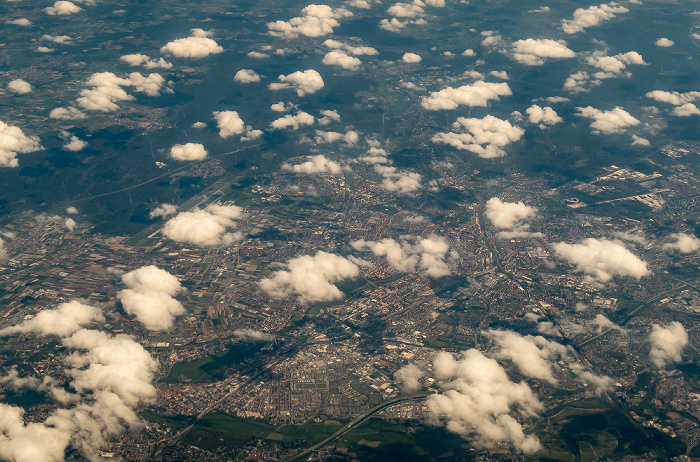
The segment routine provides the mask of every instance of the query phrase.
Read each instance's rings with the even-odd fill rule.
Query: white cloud
[[[168,54],[182,58],[200,58],[223,52],[223,48],[217,42],[201,33],[201,29],[192,29],[192,36],[185,38],[177,39],[168,43],[160,49],[161,53]]]
[[[500,96],[512,95],[512,92],[507,83],[491,83],[482,81],[478,81],[470,85],[466,85],[457,88],[447,87],[437,92],[431,92],[429,96],[423,97],[421,103],[423,107],[428,110],[455,109],[461,105],[486,107],[490,100],[499,100]]]
[[[94,307],[80,302],[76,300],[64,303],[60,303],[55,309],[41,311],[32,317],[17,325],[5,328],[0,331],[0,336],[12,335],[18,333],[25,333],[32,332],[37,335],[47,336],[48,335],[55,335],[63,337],[73,334],[84,326],[96,322],[105,321],[100,309]]]
[[[566,46],[566,42],[547,39],[535,39],[529,38],[524,40],[519,40],[513,43],[512,56],[515,60],[523,64],[531,66],[542,65],[546,58],[560,59],[565,58],[573,58],[576,54]]]
[[[338,19],[354,15],[345,8],[340,8],[334,9],[327,5],[321,5],[311,4],[302,9],[303,16],[293,18],[288,21],[279,21],[267,23],[267,27],[271,36],[289,38],[287,39],[296,38],[301,35],[311,37],[317,37],[333,33],[333,29],[339,26]]]
[[[670,238],[675,239],[675,242],[670,242],[663,245],[662,248],[669,252],[677,252],[685,254],[697,252],[700,248],[700,239],[699,239],[693,235],[684,233],[675,233],[671,234]]]
[[[407,26],[396,18],[391,18],[391,20],[387,19],[382,19],[380,23],[380,28],[392,32],[398,32]]]
[[[569,244],[562,242],[551,244],[557,257],[563,259],[576,266],[576,270],[586,273],[594,280],[600,282],[607,282],[614,276],[629,276],[639,279],[652,273],[646,263],[640,259],[627,249],[621,241],[603,239],[587,238],[576,244]]]
[[[171,204],[163,203],[151,211],[150,210],[149,217],[152,219],[159,217],[166,217],[177,213],[177,206]]]
[[[42,37],[43,40],[49,41],[58,44],[72,44],[73,42],[73,38],[69,36],[63,35],[59,35],[53,36],[55,35],[44,34]]]
[[[198,129],[204,128],[208,125],[205,123],[200,121],[192,124],[192,127]]]
[[[43,148],[38,137],[33,135],[27,136],[23,132],[19,127],[12,126],[0,121],[0,167],[18,167],[17,154],[22,153],[22,154],[37,151]]]
[[[385,256],[389,265],[396,270],[402,272],[421,272],[432,278],[438,278],[451,274],[447,261],[455,256],[454,252],[450,252],[448,242],[443,238],[436,235],[431,235],[426,238],[404,236],[400,242],[387,238],[377,242],[361,240],[350,242],[351,246],[356,250],[369,250],[376,256]]]
[[[293,130],[297,130],[301,126],[308,125],[312,125],[316,119],[311,115],[303,111],[299,111],[296,115],[292,115],[288,114],[271,122],[270,126],[274,129],[281,129],[290,128]]]
[[[462,54],[462,56],[468,57],[472,57],[476,56],[476,54],[473,49],[466,49]]]
[[[160,58],[157,60],[152,59],[146,55],[142,54],[128,54],[120,57],[120,61],[121,61],[132,66],[143,66],[149,69],[154,68],[159,68],[170,69],[173,65],[169,62],[162,58]]]
[[[362,63],[358,58],[349,55],[344,52],[335,50],[327,53],[324,57],[322,61],[323,64],[339,67],[350,70],[358,70]]]
[[[4,23],[21,26],[27,27],[25,26],[31,26],[33,23],[29,20],[26,18],[17,18],[19,19],[9,20]]]
[[[569,98],[557,96],[551,96],[553,97],[548,97],[547,96],[546,101],[552,104],[560,103],[565,102],[569,102],[570,100]]]
[[[264,133],[260,130],[255,130],[250,126],[246,125],[240,117],[237,111],[214,111],[213,115],[219,129],[219,136],[225,139],[235,135],[242,135],[241,140],[244,141],[255,139],[259,137]]]
[[[666,328],[659,325],[653,325],[649,338],[651,345],[650,357],[656,367],[662,368],[671,363],[677,363],[681,361],[681,352],[688,343],[688,335],[685,329],[681,323],[675,321],[670,323]]]
[[[602,111],[590,106],[584,108],[582,107],[577,108],[579,111],[579,115],[592,119],[593,121],[590,125],[594,133],[602,133],[607,134],[624,132],[626,127],[638,125],[641,122],[635,118],[619,106],[609,111]]]
[[[55,2],[53,6],[44,8],[44,12],[49,15],[68,15],[76,13],[83,10],[80,7],[69,1],[64,0],[60,0]]]
[[[37,47],[36,51],[40,53],[50,53],[56,51],[52,48],[51,48],[44,46],[40,46],[38,47]]]
[[[271,54],[256,51],[252,51],[246,54],[248,55],[246,56],[256,59],[262,59],[269,58]]]
[[[73,206],[70,206],[66,208],[66,213],[71,214],[78,214],[79,212],[77,208]]]
[[[404,63],[418,63],[422,61],[422,57],[419,55],[414,53],[406,52],[401,58]]]
[[[505,152],[502,148],[512,142],[519,140],[524,133],[522,129],[505,120],[499,119],[490,114],[481,119],[460,117],[453,124],[454,129],[466,130],[466,132],[455,132],[437,133],[431,138],[432,142],[449,144],[457,149],[470,151],[484,158],[491,158],[504,156]]]
[[[650,146],[651,142],[647,139],[633,134],[632,137],[633,141],[631,144],[634,146]]]
[[[296,90],[298,96],[302,97],[307,94],[312,94],[324,87],[324,82],[320,74],[312,68],[304,71],[297,71],[288,75],[280,75],[278,78],[279,82],[269,84],[270,90],[277,90],[290,88]]]
[[[366,46],[354,46],[346,44],[336,40],[331,39],[327,39],[323,44],[329,48],[338,49],[343,49],[347,51],[356,56],[369,55],[376,55],[379,53],[375,48]]]
[[[292,172],[309,174],[324,173],[329,173],[333,175],[341,175],[345,169],[338,163],[328,159],[323,155],[311,156],[308,161],[295,165],[293,165],[286,163],[281,166],[282,170],[292,171]]]
[[[566,34],[574,34],[582,31],[587,28],[599,25],[602,22],[614,18],[617,14],[629,12],[629,9],[614,2],[607,4],[602,4],[598,6],[592,6],[586,9],[582,8],[576,9],[571,20],[562,20],[562,28]]]
[[[0,259],[3,259],[7,257],[8,253],[7,254],[7,250],[5,247],[5,243],[3,239],[1,237],[0,240]]]
[[[83,112],[76,108],[71,106],[67,108],[60,107],[53,109],[50,113],[48,117],[61,120],[72,120],[83,119],[87,116]]]
[[[688,93],[670,92],[659,90],[655,90],[645,94],[645,96],[656,101],[669,103],[675,106],[678,106],[695,101],[700,98],[700,92],[696,91],[686,92]]]
[[[234,205],[222,205],[212,204],[203,209],[199,209],[189,212],[182,212],[165,223],[162,231],[164,236],[174,241],[194,244],[199,246],[210,247],[228,245],[242,238],[241,233],[232,233],[227,230],[236,226],[235,220],[244,216],[242,209]]]
[[[137,320],[148,330],[164,331],[172,329],[175,317],[186,313],[182,304],[173,297],[183,290],[178,279],[166,271],[152,265],[142,267],[122,275],[121,279],[127,288],[118,292],[117,296],[121,302],[127,314],[135,315]]]
[[[520,222],[537,215],[537,208],[525,204],[521,201],[517,202],[503,202],[497,197],[493,197],[486,202],[485,215],[494,226],[504,231],[501,232],[497,235],[502,238],[523,237],[543,237],[542,233],[531,233],[529,230],[529,225]]]
[[[533,454],[541,448],[539,440],[534,436],[525,434],[522,426],[511,414],[515,413],[527,417],[535,417],[544,408],[526,382],[514,383],[509,380],[505,370],[493,359],[488,358],[476,349],[471,349],[461,353],[457,360],[447,352],[438,353],[433,362],[435,377],[446,381],[441,384],[444,392],[431,395],[426,402],[428,409],[428,422],[445,425],[448,430],[471,440],[473,445],[478,448],[492,448],[501,443],[506,443],[527,454]]]
[[[317,120],[320,125],[327,125],[333,122],[340,122],[341,118],[337,111],[333,110],[320,110],[321,117]]]
[[[421,182],[422,176],[418,173],[399,170],[395,167],[375,164],[373,169],[384,178],[381,185],[382,188],[390,192],[395,192],[401,194],[408,194],[418,190],[422,187]]]
[[[375,164],[390,163],[389,159],[387,158],[387,154],[385,150],[381,148],[371,147],[368,151],[366,156],[362,156],[358,157],[358,160],[369,164]]]
[[[540,124],[540,128],[542,128],[562,122],[564,121],[550,106],[542,107],[533,104],[533,105],[525,111],[528,115],[528,119],[531,123]]]
[[[396,382],[402,386],[407,392],[412,393],[420,389],[421,385],[420,380],[424,374],[422,370],[414,364],[410,363],[397,370],[394,374]]]
[[[251,83],[260,82],[261,78],[254,70],[250,69],[242,69],[236,72],[233,80],[242,83]]]
[[[232,332],[235,336],[240,338],[245,341],[252,342],[271,341],[275,339],[275,335],[248,328],[249,329],[239,329]]]
[[[675,42],[667,38],[660,38],[654,43],[659,47],[671,47],[675,45]]]
[[[673,109],[673,113],[675,116],[682,117],[688,117],[692,115],[700,115],[700,110],[692,103],[686,103]]]
[[[79,105],[85,109],[106,112],[117,110],[120,107],[115,102],[122,101],[130,101],[135,99],[129,94],[121,87],[126,86],[134,87],[135,91],[142,92],[150,96],[159,96],[161,87],[166,81],[160,74],[154,73],[145,76],[137,72],[130,73],[128,78],[121,78],[110,72],[94,73],[85,84],[93,88],[81,90],[80,97],[76,100]]]
[[[67,131],[61,131],[60,136],[65,142],[62,149],[69,151],[76,152],[81,150],[88,146],[87,142],[70,133]]]
[[[67,218],[64,225],[69,232],[73,232],[73,231],[77,225],[76,221],[75,220],[71,218]]]
[[[422,2],[406,3],[402,3],[398,2],[391,6],[387,11],[391,16],[399,18],[414,18],[419,16],[423,14],[424,10],[422,6]]]
[[[20,94],[24,94],[32,92],[32,87],[29,83],[24,80],[20,79],[16,79],[9,82],[7,86],[7,89],[15,93]]]
[[[345,279],[358,277],[359,269],[356,264],[344,257],[320,251],[314,256],[307,255],[291,259],[287,265],[287,270],[278,270],[269,278],[261,280],[259,284],[261,289],[269,295],[275,298],[284,298],[297,294],[302,302],[315,302],[336,300],[342,298],[343,294],[333,283]]]
[[[353,146],[357,144],[359,140],[359,133],[353,130],[349,130],[344,134],[339,132],[327,131],[315,130],[316,135],[314,139],[315,144],[323,144],[332,143],[338,141],[343,141],[349,146]]]
[[[198,143],[187,143],[183,145],[178,144],[171,146],[170,154],[173,159],[185,161],[196,160],[201,160],[206,158],[208,154],[203,145]]]

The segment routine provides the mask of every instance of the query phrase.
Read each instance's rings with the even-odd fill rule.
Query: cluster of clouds
[[[655,90],[647,93],[645,96],[656,101],[661,102],[668,103],[674,106],[672,113],[676,116],[681,117],[687,117],[693,115],[700,115],[700,110],[693,102],[700,98],[700,92],[696,91],[692,91],[684,93],[663,91],[661,90]]]
[[[128,54],[120,57],[120,61],[130,65],[131,66],[142,66],[148,69],[158,68],[169,69],[173,67],[172,63],[169,62],[162,58],[155,60],[144,54]]]
[[[405,28],[408,24],[426,24],[425,15],[425,6],[428,5],[434,7],[445,7],[445,0],[414,0],[410,3],[399,2],[395,3],[387,9],[387,13],[392,16],[391,19],[381,19],[379,28],[392,32],[398,32]]]
[[[321,76],[316,70],[310,69],[302,71],[297,71],[288,75],[280,75],[278,78],[279,82],[270,83],[269,87],[271,90],[292,89],[296,91],[298,96],[302,97],[308,94],[313,94],[324,87],[324,82]]]
[[[280,169],[297,173],[312,174],[327,173],[333,175],[341,175],[347,168],[338,163],[327,158],[323,155],[310,156],[310,159],[300,164],[293,165],[285,162]]]
[[[601,84],[602,80],[617,77],[623,75],[627,76],[632,75],[626,71],[628,65],[647,65],[642,56],[636,52],[633,51],[625,53],[621,53],[614,56],[608,56],[600,52],[596,52],[586,57],[586,63],[591,66],[600,70],[591,73],[584,71],[579,71],[571,74],[564,83],[564,89],[573,93],[577,93],[589,91],[589,86],[596,86]]]
[[[485,203],[485,215],[495,227],[502,230],[498,233],[498,237],[505,239],[515,237],[526,237],[539,238],[545,236],[541,233],[532,233],[528,224],[521,222],[537,215],[537,208],[532,206],[527,205],[521,201],[517,202],[505,202],[497,197],[493,197]]]
[[[452,125],[453,129],[461,130],[458,132],[440,132],[435,134],[431,140],[436,143],[442,143],[450,145],[457,149],[470,151],[483,158],[490,158],[501,157],[505,155],[503,147],[521,138],[525,131],[519,127],[513,125],[507,120],[503,120],[491,115],[487,115],[483,118],[469,118],[459,117]]]
[[[27,136],[19,127],[9,125],[4,122],[0,121],[0,167],[18,167],[19,164],[17,155],[33,152],[43,149],[40,143],[40,139],[36,136],[32,135]]]
[[[447,87],[437,92],[431,92],[429,96],[422,98],[421,104],[424,109],[429,110],[450,110],[458,108],[460,106],[479,107],[483,107],[487,106],[489,101],[494,100],[498,101],[500,96],[508,96],[513,94],[507,83],[493,83],[482,81],[478,81],[470,85],[466,85],[455,88],[451,87]]]
[[[640,121],[634,117],[622,108],[618,107],[608,111],[600,110],[591,106],[577,108],[580,116],[588,118],[592,120],[590,126],[593,134],[606,134],[621,133],[625,132],[628,127],[639,125]]]
[[[366,156],[362,156],[358,158],[359,161],[373,165],[374,171],[383,177],[381,187],[390,192],[395,192],[399,194],[410,194],[422,188],[422,177],[419,173],[402,170],[390,165],[384,165],[392,162],[387,156],[385,150],[377,147],[371,147]]]
[[[539,128],[544,129],[556,124],[563,122],[563,119],[558,115],[554,109],[548,106],[542,107],[534,104],[525,110],[528,117],[529,122],[535,124],[539,124]]]
[[[275,22],[266,23],[270,35],[289,39],[296,38],[300,36],[315,37],[319,37],[333,33],[334,28],[341,24],[337,20],[354,15],[353,13],[343,7],[334,9],[327,5],[311,4],[302,9],[302,16],[292,18],[288,21],[279,20]]]
[[[651,274],[647,264],[629,250],[622,241],[603,239],[587,238],[576,244],[571,244],[560,242],[551,245],[557,257],[567,261],[576,267],[576,270],[585,273],[588,281],[602,283],[608,282],[615,276],[628,276],[638,279]]]
[[[161,53],[171,55],[180,58],[200,58],[223,52],[223,48],[215,41],[209,37],[210,33],[201,29],[191,29],[191,36],[189,37],[178,39],[169,42],[160,49]]]
[[[85,84],[91,88],[81,90],[80,96],[76,101],[79,106],[86,110],[108,112],[119,110],[118,101],[131,101],[136,98],[126,92],[123,87],[133,87],[134,91],[144,93],[149,96],[159,96],[165,81],[164,77],[156,72],[145,76],[137,72],[130,73],[127,77],[119,77],[111,72],[94,73]],[[67,108],[56,108],[49,113],[51,118],[68,120],[85,118],[85,114],[75,107],[71,106]]]
[[[313,140],[316,145],[332,143],[339,141],[343,141],[348,146],[355,146],[359,142],[360,138],[359,133],[353,130],[349,130],[344,133],[329,131],[315,130],[315,136]]]
[[[220,137],[225,139],[235,135],[241,135],[241,141],[253,140],[259,138],[264,133],[260,130],[254,129],[244,123],[237,111],[232,111],[217,111],[213,112],[213,116],[216,121]]]
[[[400,241],[388,238],[380,241],[367,241],[363,239],[351,242],[351,247],[358,251],[369,250],[376,256],[384,256],[391,267],[397,271],[413,273],[419,271],[432,279],[450,275],[449,260],[457,257],[456,252],[450,251],[449,245],[445,239],[436,235],[431,235],[426,238],[421,238],[413,236],[403,236]]]
[[[30,460],[40,462],[63,460],[68,446],[73,447],[90,460],[99,460],[98,452],[109,439],[123,432],[125,427],[137,428],[142,423],[136,412],[141,405],[152,403],[157,393],[152,383],[158,364],[143,347],[127,335],[112,336],[104,332],[82,327],[104,319],[100,310],[76,301],[61,304],[54,310],[45,310],[21,324],[0,331],[0,335],[30,331],[39,336],[57,335],[60,339],[60,345],[70,352],[63,360],[65,379],[22,377],[14,370],[0,380],[13,388],[28,388],[43,392],[62,405],[49,413],[46,420],[26,422],[23,417],[25,410],[4,403],[0,404],[0,457],[9,460]]]
[[[58,0],[51,6],[44,8],[44,12],[49,15],[55,16],[56,15],[69,15],[77,13],[84,10],[72,2],[65,0]]]
[[[615,18],[617,14],[627,13],[630,10],[616,2],[609,2],[611,3],[591,6],[588,8],[577,8],[574,12],[572,19],[566,19],[562,21],[562,28],[565,33],[570,34],[575,34],[583,31],[587,28],[597,26],[602,22]]]
[[[152,265],[142,267],[122,275],[121,280],[127,288],[119,291],[118,296],[126,313],[134,316],[146,329],[156,331],[167,331],[172,329],[175,317],[184,314],[185,310],[181,303],[173,297],[183,290],[178,278],[165,271]]]
[[[306,303],[313,302],[330,301],[343,298],[343,294],[333,283],[350,278],[356,278],[359,274],[359,267],[350,259],[326,252],[320,251],[313,256],[307,255],[294,258],[287,263],[287,270],[277,270],[271,277],[259,281],[260,288],[269,295],[275,298],[282,298],[297,295],[302,302]]]
[[[50,215],[43,213],[35,215],[34,219],[39,223],[44,224],[51,223],[62,224],[68,231],[72,232],[77,224],[73,218],[64,218],[59,215]]]
[[[230,232],[229,230],[237,226],[236,220],[244,216],[243,210],[239,207],[234,205],[209,204],[206,208],[193,211],[181,212],[164,224],[162,231],[164,236],[174,241],[205,247],[212,247],[229,245],[243,238],[242,232]]]

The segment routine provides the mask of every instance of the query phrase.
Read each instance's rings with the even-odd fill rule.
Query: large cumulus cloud
[[[294,89],[297,93],[298,96],[302,97],[308,94],[313,94],[324,87],[324,82],[320,74],[316,71],[312,69],[301,71],[297,71],[288,75],[280,75],[278,78],[279,82],[272,83],[268,86],[271,90],[290,89]]]
[[[209,34],[199,29],[192,29],[192,36],[174,40],[169,42],[160,49],[162,53],[172,55],[176,57],[187,58],[200,58],[223,52],[223,48],[216,41],[206,36]]]
[[[512,92],[507,83],[493,83],[482,81],[478,81],[470,85],[466,85],[455,88],[451,87],[447,87],[437,92],[432,92],[428,97],[423,97],[421,103],[423,107],[428,110],[448,110],[455,109],[461,105],[485,107],[492,100],[499,100],[500,96],[512,95]]]
[[[19,164],[17,157],[18,154],[29,153],[42,149],[39,138],[33,135],[27,136],[19,127],[8,125],[0,120],[0,167],[17,167]]]
[[[656,367],[662,368],[671,363],[677,363],[681,361],[681,352],[688,343],[688,335],[685,329],[681,323],[675,321],[664,327],[658,325],[654,325],[649,336],[649,340],[651,344],[650,358]]]
[[[453,129],[460,130],[460,132],[445,132],[437,133],[430,139],[434,142],[447,144],[461,150],[466,150],[474,153],[483,158],[491,158],[505,156],[504,146],[520,139],[524,132],[520,127],[512,125],[509,121],[500,119],[491,115],[487,115],[483,119],[459,117],[452,125]]]
[[[638,279],[651,274],[647,264],[627,249],[621,241],[604,239],[587,238],[576,244],[570,244],[562,242],[553,244],[552,247],[557,257],[563,259],[576,266],[577,270],[585,273],[598,282],[607,282],[615,276],[628,276]]]
[[[185,310],[181,303],[173,297],[183,290],[178,279],[166,271],[153,265],[142,267],[122,275],[122,281],[127,288],[119,292],[118,296],[126,313],[135,315],[137,320],[149,330],[163,331],[172,329],[175,316],[184,314]]]
[[[165,223],[162,231],[164,236],[175,241],[209,247],[228,245],[242,238],[242,234],[238,232],[234,233],[228,230],[237,226],[235,220],[244,217],[242,209],[234,205],[222,205],[212,204],[203,209],[198,209],[194,211],[182,212]]]

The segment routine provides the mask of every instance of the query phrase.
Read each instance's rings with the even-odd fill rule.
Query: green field
[[[260,350],[264,343],[258,342],[247,343],[245,342],[238,342],[232,346],[229,350],[192,361],[174,364],[168,376],[160,380],[167,383],[184,382],[210,382],[222,379],[227,368],[240,364],[247,359],[251,357]]]

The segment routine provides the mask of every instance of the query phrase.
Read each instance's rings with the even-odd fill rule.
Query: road
[[[409,401],[426,399],[429,395],[411,395],[409,396],[394,399],[381,404],[375,407],[364,414],[354,419],[332,435],[311,447],[285,460],[284,462],[290,462],[301,458],[325,446],[329,443],[356,427],[373,415],[385,409],[400,403]]]

